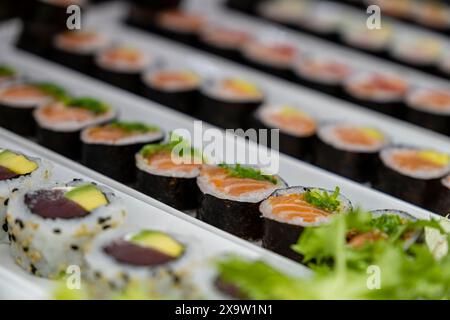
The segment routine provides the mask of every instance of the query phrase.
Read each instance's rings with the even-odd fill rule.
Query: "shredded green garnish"
[[[67,92],[64,88],[63,88],[55,84],[47,82],[35,82],[31,84],[36,87],[45,93],[59,100],[67,101],[66,100],[70,98]]]
[[[177,155],[180,157],[184,157],[189,156],[195,158],[203,159],[202,154],[200,151],[194,148],[190,144],[190,142],[182,138],[171,133],[170,135],[169,142],[156,144],[149,144],[145,146],[140,150],[140,154],[144,157],[149,157],[156,153],[161,152],[166,152],[171,153],[175,147],[179,147],[180,151]]]
[[[110,108],[107,104],[103,102],[93,98],[87,97],[80,97],[76,98],[70,98],[65,101],[65,105],[69,107],[81,108],[82,109],[88,110],[94,113],[99,114],[107,112]]]
[[[273,184],[277,184],[278,183],[278,179],[272,175],[269,175],[263,174],[261,170],[249,167],[245,167],[239,164],[233,165],[223,164],[219,164],[218,166],[227,170],[230,176],[241,178],[246,178],[250,179],[263,181],[267,181]]]
[[[156,132],[160,131],[160,127],[147,125],[143,123],[137,122],[133,122],[115,121],[110,124],[111,127],[119,128],[124,130],[128,132]]]
[[[4,64],[0,65],[0,76],[4,77],[8,77],[13,76],[16,74],[16,70],[11,67],[7,65],[2,65]]]
[[[330,195],[327,191],[323,191],[316,189],[312,189],[307,191],[304,195],[305,201],[306,201],[314,206],[325,210],[330,212],[334,212],[338,210],[342,202],[338,199],[340,192],[340,188],[336,187],[334,192]]]

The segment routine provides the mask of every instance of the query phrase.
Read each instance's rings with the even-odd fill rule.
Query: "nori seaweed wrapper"
[[[354,96],[347,92],[342,91],[342,95],[344,99],[348,100],[350,102],[360,105],[375,111],[388,115],[398,118],[403,119],[405,118],[406,109],[405,105],[401,102],[389,102],[383,103],[371,101],[360,99]]]
[[[130,2],[130,6],[126,20],[126,23],[132,26],[145,29],[150,26],[151,22],[154,20],[155,14],[159,11],[169,9],[174,9],[178,7],[181,1],[182,0],[132,0]]]
[[[179,210],[190,210],[198,208],[198,202],[200,191],[197,185],[196,178],[183,178],[160,176],[143,171],[138,168],[137,171],[137,178],[136,189],[153,198]]]
[[[56,131],[51,130],[37,126],[37,131],[36,135],[39,144],[62,155],[71,159],[76,160],[80,159],[81,153],[81,145],[80,134],[81,130],[73,131],[70,132]]]
[[[139,93],[140,83],[140,79],[141,75],[140,72],[121,72],[110,70],[105,69],[100,66],[96,64],[95,76],[101,80],[109,83],[125,90],[135,93]]]
[[[314,158],[313,163],[318,166],[325,169],[345,177],[361,183],[372,181],[375,179],[375,175],[374,168],[376,168],[378,164],[378,152],[354,152],[336,148],[324,142],[318,137],[314,147]]]
[[[226,6],[233,9],[247,13],[254,13],[257,7],[263,0],[227,0],[226,2]]]
[[[264,229],[262,241],[262,246],[267,249],[291,259],[295,261],[302,261],[302,255],[301,255],[293,250],[289,247],[297,242],[301,234],[305,227],[286,223],[279,222],[273,219],[263,218],[263,229]]]
[[[450,214],[450,189],[443,184],[442,181],[435,181],[432,187],[430,188],[431,192],[428,193],[427,198],[426,204],[426,208],[436,213],[445,217]]]
[[[249,119],[257,108],[261,105],[263,101],[249,102],[240,102],[220,100],[201,93],[200,97],[200,101],[198,105],[197,117],[214,125],[224,128],[229,129],[246,128]]]
[[[198,218],[201,220],[218,228],[242,238],[249,240],[256,240],[261,239],[263,231],[263,224],[262,219],[260,216],[259,207],[260,203],[241,202],[223,199],[218,198],[209,194],[203,194],[201,197],[200,206],[198,212]]]
[[[440,114],[436,114],[422,111],[408,107],[406,114],[406,120],[420,126],[443,134],[450,135],[450,115]]]
[[[51,55],[53,61],[61,64],[72,69],[79,71],[85,74],[92,74],[94,69],[95,63],[95,53],[86,53],[86,54],[74,52],[70,52],[66,50],[63,50],[53,45]]]
[[[34,136],[36,127],[36,123],[33,116],[33,112],[35,108],[30,106],[29,108],[19,107],[13,107],[0,102],[0,126],[13,132],[20,135],[29,137]]]

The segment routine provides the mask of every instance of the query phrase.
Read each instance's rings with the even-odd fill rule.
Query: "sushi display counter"
[[[437,104],[449,104],[443,101],[449,98],[448,81],[427,75],[417,70],[361,53],[303,34],[274,26],[266,22],[250,19],[235,12],[221,9],[217,2],[212,2],[204,8],[195,5],[195,1],[187,1],[187,12],[178,19],[189,21],[191,11],[193,18],[197,16],[208,17],[210,22],[202,20],[203,28],[199,27],[190,38],[184,40],[151,27],[140,28],[221,56],[315,90],[406,121],[411,122],[448,135],[449,121],[448,110],[431,101],[442,101]],[[416,91],[423,87],[430,89],[432,98],[419,106],[411,100]],[[418,109],[421,117],[433,119],[424,121],[414,115]],[[225,39],[220,38],[223,33],[227,34]],[[443,126],[437,123],[446,122]]]

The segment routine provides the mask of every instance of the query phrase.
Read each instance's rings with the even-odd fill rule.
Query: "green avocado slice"
[[[19,175],[23,175],[28,174],[36,170],[38,167],[37,163],[29,160],[24,156],[13,152],[8,150],[0,151],[0,166],[6,168],[15,173]]]
[[[108,204],[108,201],[105,195],[95,186],[91,184],[86,184],[77,187],[65,193],[65,197],[70,200],[78,204],[86,210],[90,212],[100,207]]]
[[[143,230],[136,234],[131,237],[130,240],[133,243],[138,245],[156,250],[167,255],[175,258],[181,256],[184,251],[184,246],[179,242],[170,236],[164,233],[159,231],[147,230]]]

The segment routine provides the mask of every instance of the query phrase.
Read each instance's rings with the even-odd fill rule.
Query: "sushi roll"
[[[406,20],[409,19],[411,12],[412,0],[394,0],[396,1],[388,0],[364,0],[364,4],[368,6],[373,5],[378,5],[383,13],[397,18]],[[415,1],[414,5],[418,2]]]
[[[389,143],[389,139],[380,131],[371,127],[367,127],[345,123],[334,123],[321,126],[317,131],[318,140],[314,147],[315,151],[314,163],[318,166],[345,177],[360,182],[368,182],[374,180],[373,169],[378,165],[378,153]]]
[[[344,95],[346,99],[357,104],[367,107],[376,111],[400,118],[404,118],[405,109],[403,103],[405,97],[409,87],[408,82],[404,79],[394,75],[374,73],[362,73],[351,77],[344,83]]]
[[[198,41],[197,37],[199,32],[206,25],[206,18],[201,14],[180,10],[164,10],[157,14],[154,20],[154,28],[157,33],[176,41],[178,41],[192,45],[196,45]]]
[[[23,136],[33,136],[35,132],[35,122],[33,116],[33,111],[38,108],[54,100],[64,99],[67,95],[66,91],[57,85],[51,83],[37,82],[23,82],[19,83],[12,83],[0,88],[0,126]]]
[[[136,186],[138,190],[162,202],[179,210],[192,210],[197,208],[200,192],[197,186],[197,181],[203,161],[201,153],[189,146],[182,140],[174,140],[166,143],[145,145],[136,155],[137,181]],[[184,147],[177,153],[176,148]]]
[[[260,70],[288,79],[292,78],[291,66],[292,66],[299,56],[299,50],[295,47],[287,43],[281,43],[262,40],[256,40],[250,42],[242,48],[243,59],[252,66]]]
[[[443,52],[443,44],[439,39],[429,38],[419,38],[415,39],[410,37],[407,39],[400,37],[394,41],[390,49],[390,54],[393,59],[403,64],[417,68],[425,72],[429,72],[433,73]]]
[[[315,56],[306,56],[301,58],[294,64],[293,68],[297,81],[301,84],[326,93],[336,96],[342,95],[341,89],[346,80],[349,79],[352,73],[352,68],[348,65],[339,61],[330,58]]]
[[[133,0],[128,2],[130,2],[128,14],[126,22],[130,25],[140,28],[145,29],[149,28],[157,13],[163,10],[176,9],[180,4],[181,0],[158,0],[154,1],[142,0]]]
[[[8,224],[6,222],[6,209],[10,197],[13,191],[30,188],[35,185],[39,185],[46,182],[50,177],[51,173],[49,164],[37,158],[27,156],[15,151],[4,149],[0,149],[0,232],[0,243],[7,241]]]
[[[200,30],[199,37],[201,44],[205,50],[232,60],[240,62],[241,56],[240,52],[245,45],[252,41],[252,35],[245,31],[228,26],[222,25],[206,25]]]
[[[265,175],[260,170],[247,166],[222,164],[217,166],[207,165],[203,166],[197,181],[198,186],[201,192],[201,198],[198,213],[199,219],[218,228],[242,238],[250,240],[259,240],[262,236],[263,226],[259,211],[259,204],[274,191],[285,186],[285,184],[279,176]]]
[[[95,75],[102,80],[126,90],[133,92],[138,93],[140,89],[141,79],[142,72],[148,68],[153,63],[153,59],[140,50],[136,48],[117,46],[100,52],[95,58]]]
[[[450,92],[445,90],[419,88],[409,92],[406,98],[407,110],[406,119],[416,124],[429,129],[448,135],[450,135]]]
[[[8,83],[9,82],[16,80],[19,78],[19,74],[17,70],[10,66],[5,64],[0,64],[0,86],[2,86]]]
[[[54,279],[64,275],[68,266],[75,265],[84,268],[83,253],[92,238],[111,228],[119,227],[124,221],[126,214],[122,201],[114,195],[112,191],[105,187],[77,180],[70,183],[36,187],[29,190],[20,191],[12,194],[8,207],[7,218],[11,253],[16,263],[25,270],[36,276]]]
[[[345,44],[359,50],[371,53],[375,53],[379,56],[386,56],[388,46],[393,36],[392,27],[385,23],[381,29],[369,29],[366,24],[366,20],[362,20],[360,21],[351,21],[344,23],[339,32],[340,40]]]
[[[151,126],[138,122],[131,122],[117,121],[109,124],[95,126],[84,129],[81,134],[82,150],[81,163],[107,176],[124,183],[131,183],[135,181],[135,154],[145,145],[151,143],[157,143],[163,140],[164,134],[159,127]]]
[[[17,46],[20,48],[42,56],[48,57],[52,50],[53,37],[58,33],[67,30],[67,18],[68,20],[67,8],[71,5],[76,5],[83,9],[86,8],[87,0],[29,0],[22,4],[21,15],[23,27],[18,39]]]
[[[349,212],[352,208],[351,204],[348,199],[341,195],[338,187],[333,191],[316,188],[294,187],[277,190],[265,200],[261,204],[259,208],[263,218],[263,234],[262,243],[263,247],[289,258],[297,261],[301,261],[301,255],[292,250],[291,246],[297,242],[301,234],[305,228],[312,227],[327,223],[331,215]]]
[[[39,108],[34,111],[34,118],[37,124],[37,139],[38,143],[62,155],[75,160],[79,159],[81,155],[81,147],[80,132],[86,127],[111,121],[115,118],[116,112],[108,104],[90,97],[67,98],[64,102],[59,101],[48,104]]]
[[[97,53],[106,49],[110,44],[109,38],[102,34],[92,31],[65,31],[56,35],[53,41],[53,60],[66,66],[80,71],[87,74],[91,73],[94,66],[94,58]]]
[[[312,148],[315,137],[317,125],[316,121],[309,115],[298,108],[287,105],[267,105],[258,109],[254,116],[255,124],[256,129],[279,129],[279,143],[278,147],[279,151],[303,160],[311,160]],[[267,145],[272,148],[275,146]]]
[[[432,192],[433,184],[447,175],[450,171],[450,159],[449,155],[438,151],[413,147],[401,146],[392,146],[381,151],[380,156],[380,163],[377,170],[377,178],[373,186],[377,189],[384,192],[419,206],[424,206],[426,197]]]
[[[191,115],[193,115],[196,108],[199,96],[199,90],[202,80],[198,74],[190,70],[164,66],[150,70],[142,75],[142,94],[152,100],[172,108],[178,111]]]
[[[86,255],[87,278],[96,285],[111,291],[121,291],[128,285],[132,283],[139,283],[151,288],[152,293],[156,295],[169,296],[177,295],[178,299],[183,297],[178,295],[184,291],[186,295],[190,290],[190,274],[196,261],[197,251],[193,243],[182,237],[164,231],[152,229],[136,229],[126,228],[118,230],[111,230],[97,237],[92,243]]]
[[[205,82],[201,89],[200,101],[198,107],[197,115],[200,119],[223,128],[245,128],[249,118],[264,101],[264,93],[254,84],[238,78],[223,78],[221,79],[214,79]]]
[[[307,16],[307,10],[309,7],[306,3],[302,1],[290,0],[273,0],[271,1],[267,1],[261,2],[258,6],[256,10],[258,15],[264,18],[274,22],[279,23],[288,27],[296,28],[301,21],[305,20]]]
[[[430,193],[427,199],[426,207],[430,210],[442,216],[447,217],[450,213],[450,175],[446,176],[446,177],[435,183],[434,192]]]
[[[450,29],[450,7],[446,4],[442,2],[428,1],[417,1],[412,8],[412,17],[413,21],[436,30],[439,31],[448,33]]]

